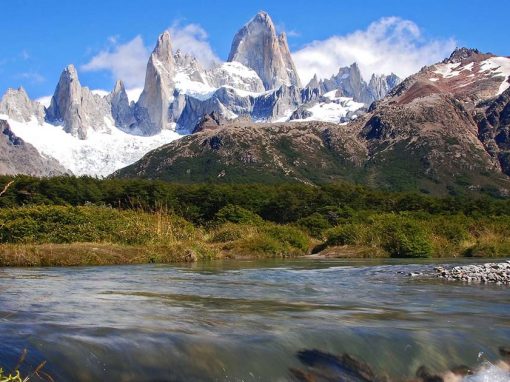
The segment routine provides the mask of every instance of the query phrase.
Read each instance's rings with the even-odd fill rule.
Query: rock
[[[345,353],[339,356],[317,350],[304,350],[297,353],[298,359],[305,365],[314,369],[308,373],[301,371],[301,373],[293,373],[296,377],[300,376],[305,376],[309,379],[300,379],[303,381],[313,381],[318,380],[352,382],[371,382],[382,381],[385,379],[377,377],[373,371],[367,363],[361,360],[354,358],[352,355]],[[312,379],[318,377],[322,379]]]
[[[73,65],[69,65],[62,73],[58,84],[52,97],[50,106],[46,111],[46,120],[51,123],[63,125],[65,131],[81,139],[86,139],[89,130],[102,131],[108,132],[109,128],[105,121],[105,118],[111,118],[111,106],[108,98],[97,94],[93,94],[87,87],[82,87],[79,81],[77,71]]]
[[[19,87],[16,91],[16,89],[9,88],[3,96],[0,102],[0,114],[5,114],[15,121],[22,122],[30,122],[35,117],[41,124],[44,120],[44,107],[38,102],[31,100],[23,87]]]
[[[300,81],[289,51],[285,34],[277,36],[275,27],[269,15],[265,12],[259,12],[256,16],[245,25],[242,29],[238,31],[234,38],[228,60],[230,62],[238,62],[255,71],[262,81],[266,90],[274,89],[283,85],[300,87]]]
[[[192,262],[196,262],[198,259],[198,258],[196,254],[193,250],[189,249],[188,248],[185,252],[184,257],[184,261],[188,263]]]
[[[130,104],[124,85],[122,81],[118,80],[115,84],[113,91],[110,95],[111,111],[112,116],[115,122],[116,126],[123,130],[128,130],[136,122],[134,116],[134,111]]]
[[[444,382],[443,378],[441,376],[437,375],[433,375],[425,366],[420,366],[422,367],[419,367],[416,373],[416,377],[421,378],[419,379],[423,382]]]
[[[147,66],[144,88],[139,100],[136,105],[135,118],[137,119],[138,127],[144,135],[153,135],[169,127],[169,108],[175,84],[174,79],[176,66],[172,50],[169,31],[166,31],[158,37],[158,41],[149,59]]]
[[[477,265],[456,266],[450,269],[447,269],[443,267],[438,267],[434,268],[435,273],[433,275],[434,277],[443,278],[449,281],[462,281],[470,283],[495,283],[498,285],[510,285],[510,264],[507,262],[501,262],[499,263],[488,263]]]
[[[214,112],[213,111],[212,113],[205,115],[195,127],[192,132],[193,134],[206,130],[213,130],[217,128],[221,125],[226,122],[222,116]]]

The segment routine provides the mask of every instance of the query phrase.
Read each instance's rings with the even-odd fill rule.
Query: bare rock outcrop
[[[241,29],[237,33],[234,38],[228,60],[230,62],[236,61],[252,69],[258,74],[262,81],[266,90],[278,88],[282,85],[301,87],[300,81],[289,51],[285,34],[278,36],[274,25],[269,15],[265,12],[260,12]]]
[[[30,122],[34,117],[41,123],[44,119],[44,107],[39,102],[31,100],[23,87],[19,87],[18,89],[9,88],[0,101],[0,114],[4,114],[16,121],[21,122]]]
[[[58,84],[52,97],[50,106],[46,111],[46,120],[51,123],[63,125],[65,131],[82,139],[86,139],[88,134],[89,130],[102,131],[109,131],[110,128],[104,119],[111,116],[111,106],[107,97],[95,94],[86,87],[82,87],[79,81],[77,71],[73,65],[69,65],[62,73]]]
[[[151,55],[147,65],[146,75],[144,89],[137,104],[135,115],[139,128],[144,135],[153,135],[169,127],[168,111],[173,94],[174,86],[175,64],[169,32],[166,31],[158,37],[158,41]]]

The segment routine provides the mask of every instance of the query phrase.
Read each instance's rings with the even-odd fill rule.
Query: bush
[[[358,244],[361,240],[360,233],[362,227],[358,224],[345,224],[331,229],[327,233],[327,245],[335,246],[340,245],[354,245]]]
[[[308,250],[310,242],[307,236],[304,232],[297,228],[292,226],[280,225],[269,224],[263,227],[262,232],[266,234],[271,238],[275,240],[283,245],[286,245],[291,248],[297,249],[305,253]]]
[[[307,217],[299,219],[296,223],[296,225],[302,228],[314,238],[322,239],[326,230],[331,228],[331,224],[325,217],[318,213],[315,213]]]
[[[392,257],[430,257],[432,254],[432,246],[428,239],[425,231],[416,222],[404,218],[390,222],[388,226],[382,230],[383,248],[389,252]]]
[[[239,224],[255,224],[253,225],[261,224],[263,221],[261,217],[255,213],[251,211],[236,205],[229,204],[221,209],[216,213],[215,218],[216,222],[221,224],[229,222]]]

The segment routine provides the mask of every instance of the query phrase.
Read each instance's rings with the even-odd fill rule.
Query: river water
[[[483,286],[408,277],[408,273],[432,270],[432,262],[402,261],[362,261],[298,259],[285,261],[233,261],[185,266],[158,265],[66,268],[0,268],[0,364],[7,368],[15,366],[25,348],[28,353],[20,368],[27,373],[45,360],[44,370],[57,381],[284,381],[289,379],[289,368],[303,368],[295,354],[302,349],[316,349],[334,354],[349,353],[368,362],[375,371],[399,380],[412,377],[421,364],[438,371],[462,364],[471,366],[498,360],[498,346],[510,346],[510,288],[502,286]]]

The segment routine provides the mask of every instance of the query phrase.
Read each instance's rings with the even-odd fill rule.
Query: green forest
[[[510,254],[510,200],[487,197],[473,198],[454,197],[440,198],[422,194],[385,192],[347,183],[313,186],[302,184],[261,185],[225,184],[177,184],[160,181],[105,179],[66,176],[50,178],[14,177],[2,176],[0,180],[0,190],[5,189],[0,198],[0,265],[63,265],[191,261],[237,257],[278,257],[314,254],[348,257],[415,257],[504,256]]]

